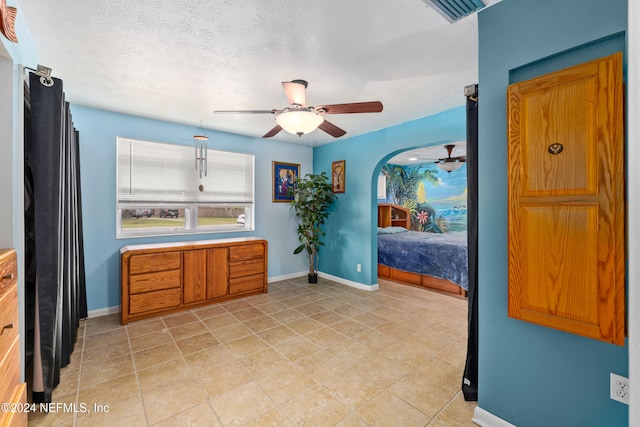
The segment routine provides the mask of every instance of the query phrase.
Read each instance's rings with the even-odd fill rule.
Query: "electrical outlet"
[[[357,264],[356,268],[357,272],[361,272],[361,264]]]
[[[624,403],[628,405],[629,403],[630,384],[628,378],[612,373],[610,373],[610,398],[617,401]]]

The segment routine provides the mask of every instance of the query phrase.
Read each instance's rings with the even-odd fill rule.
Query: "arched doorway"
[[[378,192],[377,196],[378,210],[377,222],[378,230],[377,249],[378,277],[458,295],[465,295],[468,284],[466,272],[467,268],[467,217],[466,153],[464,140],[408,150],[388,156],[377,167]],[[401,234],[402,228],[406,228],[410,232]]]

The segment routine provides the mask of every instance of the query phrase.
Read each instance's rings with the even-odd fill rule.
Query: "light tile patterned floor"
[[[108,412],[64,412],[30,415],[29,426],[297,426],[474,426],[471,420],[475,403],[465,402],[459,390],[466,352],[467,300],[380,280],[380,290],[373,292],[359,290],[323,279],[314,285],[306,284],[306,278],[269,283],[269,293],[200,308],[176,314],[120,325],[116,315],[93,318],[82,322],[72,363],[61,370],[61,383],[54,391],[53,402],[75,403],[76,408],[108,407]]]

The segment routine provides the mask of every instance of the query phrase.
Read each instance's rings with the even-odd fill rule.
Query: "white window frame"
[[[190,146],[127,138],[118,136],[116,143],[116,238],[121,239],[158,236],[203,234],[253,231],[255,222],[255,157],[250,154],[207,149],[207,159],[217,159],[218,167],[227,158],[231,160],[241,160],[245,166],[243,172],[244,187],[241,193],[229,193],[228,188],[222,188],[225,183],[217,184],[223,180],[215,179],[215,161],[210,161],[208,167],[208,179],[205,175],[199,181],[210,191],[198,194],[190,193],[188,188],[181,190],[185,195],[180,198],[175,190],[168,196],[147,191],[140,199],[128,199],[120,193],[124,180],[120,174],[122,161],[125,166],[124,174],[129,176],[129,189],[133,187],[130,169],[135,162],[135,155],[124,153],[122,160],[120,150],[128,144],[136,144],[154,150],[168,149],[175,154],[178,149],[180,159],[186,160],[169,172],[181,178],[171,182],[183,182],[182,177],[193,186],[194,179],[198,179],[199,172],[195,170],[194,148]],[[127,211],[136,209],[180,209],[184,214],[184,229],[172,230],[168,227],[130,228],[122,227],[123,214]],[[237,222],[231,224],[198,226],[198,207],[219,207],[244,209],[244,223]],[[225,200],[219,195],[212,194],[224,193]],[[215,191],[218,186],[224,191]],[[156,174],[162,169],[154,170]]]

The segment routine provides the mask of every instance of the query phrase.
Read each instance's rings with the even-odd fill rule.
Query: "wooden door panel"
[[[509,181],[508,185],[509,249],[509,316],[621,345],[624,341],[625,310],[624,305],[624,183],[622,55],[618,54],[508,86],[508,137]]]
[[[523,236],[522,250],[523,276],[522,281],[536,285],[526,287],[521,294],[521,309],[534,311],[564,318],[597,324],[598,319],[596,307],[588,302],[598,298],[597,289],[598,278],[597,261],[594,255],[597,250],[597,206],[563,206],[551,208],[543,206],[525,207],[522,212]]]
[[[228,294],[228,286],[229,274],[228,270],[229,256],[229,248],[213,248],[207,250],[207,255],[206,259],[207,265],[207,290],[206,294],[208,299],[224,296]]]
[[[552,194],[597,194],[597,165],[595,161],[598,136],[596,127],[595,94],[596,79],[592,76],[575,81],[569,81],[556,86],[527,90],[521,93],[524,128],[522,134],[523,183],[522,196]],[[556,154],[550,154],[551,144],[562,144],[555,150],[563,150]]]
[[[184,251],[183,256],[184,267],[183,274],[183,303],[186,304],[203,301],[207,298],[207,265],[206,261],[207,257],[207,250],[202,249],[198,250],[192,250]]]

